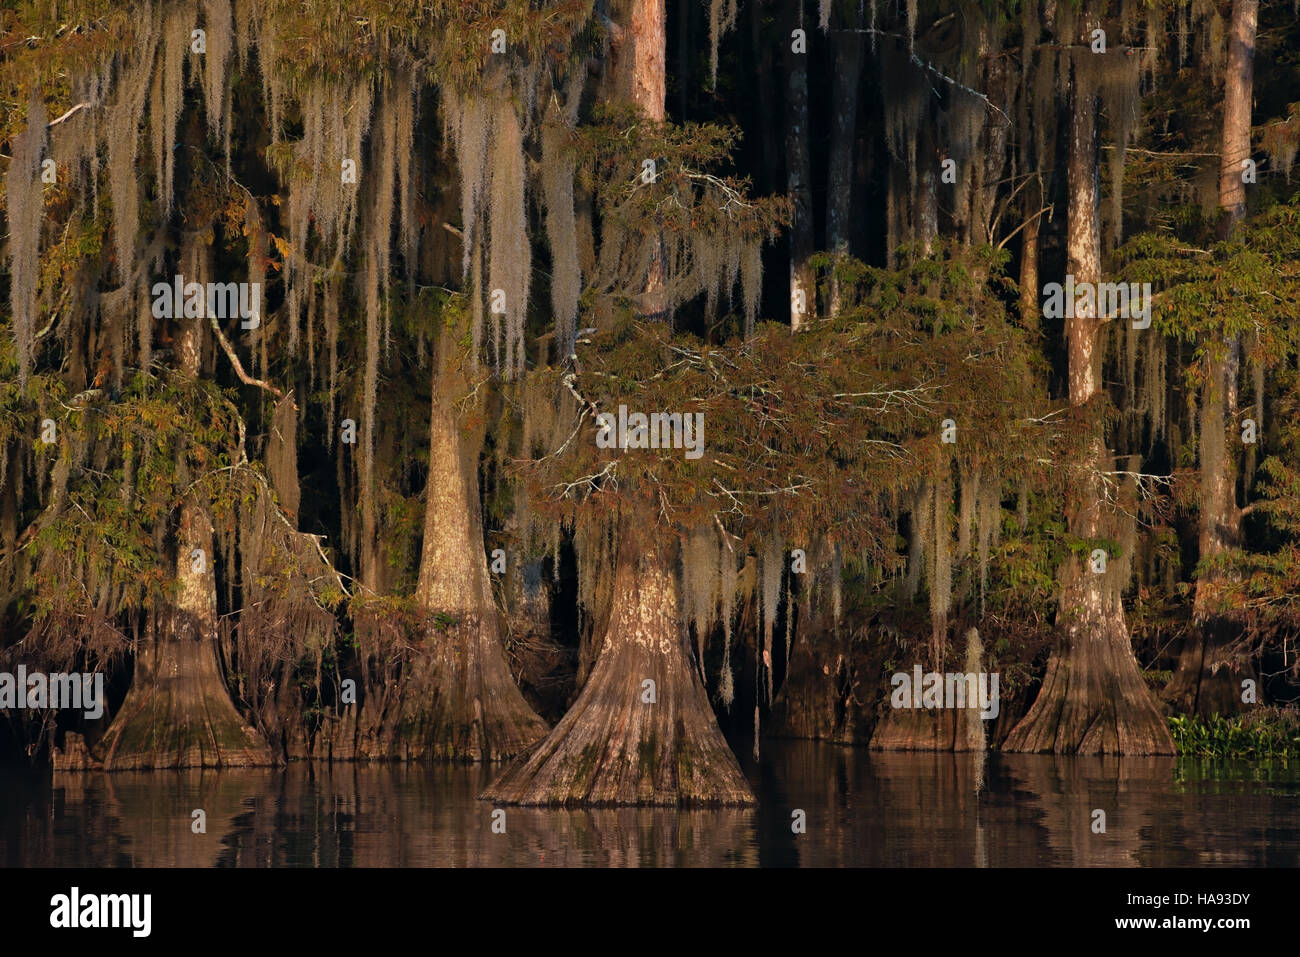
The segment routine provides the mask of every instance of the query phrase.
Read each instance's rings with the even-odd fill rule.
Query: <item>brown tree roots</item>
[[[414,663],[400,695],[388,714],[377,716],[372,710],[362,718],[362,725],[375,730],[363,732],[357,755],[364,758],[426,759],[464,761],[500,761],[517,756],[548,733],[548,725],[530,708],[511,675],[495,629],[477,616],[464,616],[445,631],[433,631]]]
[[[1095,755],[1159,755],[1176,753],[1168,726],[1154,696],[1140,674],[1120,607],[1106,608],[1099,593],[1085,591],[1073,614],[1062,612],[1060,647],[1052,654],[1042,686],[1029,711],[1003,743],[1002,750],[1010,752],[1044,752]]]
[[[507,768],[481,797],[503,804],[549,805],[750,805],[756,800],[718,726],[695,668],[678,618],[675,580],[663,554],[652,551],[638,556],[625,545],[620,550],[615,586],[615,607],[603,646],[578,699],[547,738]]]

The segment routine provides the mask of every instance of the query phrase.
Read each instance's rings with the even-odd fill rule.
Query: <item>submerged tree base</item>
[[[950,752],[983,751],[986,746],[983,728],[979,724],[978,710],[973,708],[942,708],[932,709],[918,708],[898,709],[888,708],[883,712],[869,743],[870,750],[880,751],[933,751]]]
[[[651,545],[640,557],[624,545],[620,553],[615,588],[615,609],[600,655],[576,702],[544,741],[510,765],[480,797],[502,804],[541,805],[749,805],[757,802],[718,726],[691,658],[684,630],[678,626],[675,579],[663,556]]]
[[[988,694],[989,698],[982,704],[996,706],[989,714],[992,719],[1001,702],[996,701],[996,688],[985,691],[989,686],[985,684],[983,647],[977,630],[971,627],[966,634],[964,674],[977,676],[977,686],[964,688],[960,707],[950,706],[936,708],[900,707],[891,706],[884,709],[870,740],[870,749],[881,751],[928,751],[981,752],[987,749],[987,737],[981,704],[976,694]]]
[[[217,664],[215,649],[210,641],[185,638],[149,641],[142,646],[136,658],[134,680],[122,706],[96,750],[103,770],[245,767],[274,765],[271,749],[234,709]]]
[[[804,637],[796,643],[786,680],[776,697],[765,733],[768,737],[826,741],[845,744],[865,744],[870,736],[869,714],[865,714],[855,695],[859,672],[854,661],[844,654],[813,647],[809,637]]]
[[[1062,646],[1051,656],[1042,686],[1029,711],[1003,743],[1002,751],[1028,753],[1157,755],[1177,753],[1170,732],[1153,694],[1141,676],[1120,607],[1106,607],[1100,592],[1084,590],[1079,611],[1063,623]]]
[[[465,616],[445,630],[430,626],[427,640],[406,661],[400,692],[395,699],[369,700],[361,718],[362,728],[356,744],[356,758],[378,760],[502,761],[517,756],[548,733],[548,725],[528,707],[510,672],[494,628],[475,616]]]

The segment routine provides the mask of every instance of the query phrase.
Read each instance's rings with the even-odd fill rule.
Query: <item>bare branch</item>
[[[52,128],[68,119],[81,110],[92,106],[91,102],[82,102],[72,107],[59,117],[51,121],[47,124],[47,128]]]
[[[244,384],[258,387],[270,393],[279,399],[285,399],[285,394],[273,385],[263,380],[254,379],[246,373],[236,353],[222,331],[216,317],[211,315],[210,320],[211,326],[224,351],[231,362],[237,376]],[[291,401],[292,408],[296,411],[298,406]]]

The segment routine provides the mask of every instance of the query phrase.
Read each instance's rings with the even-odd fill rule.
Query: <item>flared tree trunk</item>
[[[240,717],[230,698],[217,659],[217,607],[212,522],[203,508],[190,498],[182,504],[176,537],[178,594],[174,604],[157,615],[137,652],[132,684],[122,706],[98,747],[105,770],[263,766],[274,762],[266,742]],[[201,372],[202,319],[189,319],[176,345],[182,374],[196,379]]]
[[[755,798],[716,722],[690,652],[687,633],[680,621],[675,568],[669,546],[656,540],[637,541],[635,529],[653,527],[652,521],[624,525],[620,533],[614,601],[608,632],[595,665],[577,700],[546,739],[510,765],[482,796],[497,803],[533,805],[747,805]]]
[[[477,472],[483,425],[464,429],[454,402],[468,393],[467,381],[455,365],[455,341],[449,333],[444,333],[439,353],[440,374],[435,382],[431,413],[430,454],[424,538],[416,596],[419,607],[430,619],[423,646],[414,657],[392,728],[392,756],[492,762],[514,756],[546,734],[547,726],[530,708],[511,675],[501,641],[498,614],[492,594],[484,546]],[[432,622],[435,613],[455,619],[443,629]]]
[[[1041,689],[1030,710],[1002,744],[1005,751],[1095,754],[1174,754],[1172,738],[1155,699],[1143,679],[1133,652],[1121,601],[1123,582],[1113,581],[1115,570],[1098,575],[1088,563],[1070,558],[1062,568],[1062,587],[1057,620],[1057,640]],[[1097,117],[1095,92],[1075,78],[1072,99],[1068,169],[1069,184],[1068,269],[1077,283],[1096,283],[1101,279],[1098,210]],[[1099,434],[1071,492],[1068,519],[1071,536],[1084,539],[1117,538],[1104,511],[1103,473],[1111,471],[1110,457]],[[1070,402],[1077,407],[1088,403],[1099,390],[1097,352],[1102,326],[1094,309],[1080,308],[1066,322]]]
[[[1207,378],[1203,393],[1200,442],[1201,488],[1199,544],[1201,561],[1217,557],[1240,544],[1241,513],[1236,500],[1236,457],[1229,453],[1226,426],[1236,417],[1238,341],[1227,342],[1225,354],[1207,357]],[[1209,566],[1197,580],[1192,630],[1185,640],[1174,675],[1165,693],[1166,700],[1176,712],[1208,714],[1240,711],[1240,674],[1230,646],[1241,633],[1240,625],[1220,612],[1217,593],[1224,582],[1225,571]],[[1251,107],[1258,0],[1234,0],[1226,71],[1219,195],[1220,217],[1218,227],[1220,238],[1229,239],[1246,212],[1242,161],[1250,157]]]
[[[987,746],[986,726],[977,700],[966,699],[962,708],[893,708],[890,696],[870,739],[870,749],[877,751],[984,751]],[[977,629],[971,628],[966,632],[964,670],[968,674],[981,675],[984,671],[984,649]]]
[[[768,737],[828,741],[846,744],[865,744],[870,737],[870,720],[857,700],[855,690],[860,683],[858,670],[853,660],[834,647],[832,642],[818,642],[817,647],[805,634],[795,644],[785,680],[775,699],[765,733]]]

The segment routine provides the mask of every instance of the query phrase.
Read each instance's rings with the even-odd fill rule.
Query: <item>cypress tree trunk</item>
[[[938,180],[934,166],[930,161],[934,155],[929,135],[924,135],[920,138],[927,148],[918,152],[927,158],[918,174],[916,224],[916,241],[920,244],[922,255],[929,256],[939,235]]]
[[[877,751],[983,751],[986,747],[985,725],[977,703],[967,699],[963,708],[894,708],[887,699],[880,719],[871,737],[870,748]],[[965,672],[978,675],[984,671],[983,647],[977,629],[969,628],[965,637]]]
[[[681,624],[672,549],[660,539],[639,539],[637,527],[653,529],[653,522],[625,520],[620,530],[613,609],[608,630],[595,665],[575,703],[545,740],[511,764],[481,797],[498,803],[533,805],[742,805],[754,803],[754,796],[716,722],[690,652],[687,630]]]
[[[793,53],[793,41],[789,41],[785,58],[788,78],[786,105],[786,150],[787,190],[793,205],[789,237],[791,254],[790,265],[790,283],[791,329],[796,332],[816,314],[816,286],[809,260],[814,251],[811,186],[811,165],[808,139],[809,133],[807,73],[807,53]],[[803,23],[803,0],[799,4],[799,26]]]
[[[869,737],[869,727],[854,696],[854,688],[858,683],[858,673],[852,661],[829,642],[819,642],[816,649],[805,635],[796,644],[789,664],[786,678],[776,696],[765,732],[767,737],[830,741],[847,744],[865,744]]]
[[[1041,204],[1040,191],[1034,187],[1026,189],[1026,213],[1028,217],[1022,233],[1019,285],[1020,289],[1020,313],[1023,326],[1028,330],[1037,330],[1040,324],[1038,253],[1040,218],[1037,211]]]
[[[666,0],[621,0],[610,7],[614,18],[611,69],[613,95],[631,103],[645,118],[657,124],[666,120]],[[639,298],[639,313],[645,318],[668,320],[665,284],[666,278],[661,241],[656,246],[643,290]]]
[[[1251,156],[1250,144],[1253,86],[1253,71],[1258,15],[1258,0],[1234,0],[1226,71],[1223,128],[1223,145],[1219,184],[1220,236],[1227,239],[1246,213],[1245,183],[1242,177],[1242,161]]]
[[[849,226],[851,211],[853,161],[859,81],[862,65],[862,34],[852,30],[834,31],[834,68],[832,102],[833,113],[827,189],[826,247],[834,255],[847,255],[849,251]],[[832,278],[830,289],[830,313],[837,314],[840,308],[839,284]]]
[[[178,595],[173,606],[162,611],[151,624],[136,654],[134,675],[128,694],[99,746],[105,770],[260,766],[274,763],[269,747],[234,709],[217,661],[217,607],[212,522],[204,509],[191,498],[181,505],[176,539]],[[201,372],[202,319],[187,319],[177,345],[181,373],[195,379]]]
[[[1226,350],[1207,357],[1200,423],[1201,490],[1199,544],[1201,561],[1214,558],[1240,545],[1241,515],[1236,499],[1235,478],[1236,457],[1229,453],[1228,423],[1235,421],[1239,343],[1235,338],[1226,344]],[[1166,699],[1177,712],[1205,714],[1240,711],[1240,673],[1230,663],[1232,641],[1241,634],[1239,625],[1218,611],[1217,591],[1225,579],[1222,569],[1206,568],[1198,578],[1193,613],[1193,630],[1185,640],[1175,674],[1166,691]],[[1225,84],[1221,166],[1219,184],[1219,237],[1228,240],[1246,212],[1242,161],[1250,156],[1251,107],[1258,0],[1234,0]]]
[[[377,756],[480,761],[498,761],[516,755],[546,733],[547,726],[529,707],[510,673],[501,640],[498,615],[491,588],[484,545],[477,477],[478,454],[485,430],[480,416],[475,426],[465,429],[454,404],[469,391],[464,375],[455,365],[455,339],[444,331],[438,354],[439,374],[435,382],[431,413],[430,456],[424,536],[416,598],[421,611],[429,618],[424,643],[415,656],[394,716],[385,720],[384,738],[376,744]],[[444,630],[432,622],[437,612],[455,619]]]
[[[1122,582],[1108,582],[1114,571],[1098,575],[1076,558],[1062,567],[1062,588],[1056,625],[1058,636],[1040,692],[1029,711],[1002,745],[1005,751],[1098,754],[1170,754],[1175,752],[1171,735],[1133,655],[1121,600]],[[1101,278],[1098,203],[1097,122],[1096,93],[1078,82],[1077,71],[1072,98],[1068,168],[1069,185],[1068,268],[1077,282],[1097,283]],[[1070,534],[1078,538],[1110,538],[1104,507],[1103,473],[1111,470],[1108,452],[1099,434],[1071,493],[1068,515]],[[1097,350],[1102,328],[1094,309],[1082,308],[1066,321],[1070,402],[1077,407],[1087,404],[1099,390]]]
[[[983,135],[984,159],[975,164],[979,178],[978,188],[972,189],[971,235],[973,243],[982,244],[994,241],[990,229],[996,209],[997,194],[1006,163],[1007,144],[1009,124],[992,111],[986,111]],[[993,101],[1009,111],[1006,61],[1000,57],[988,57],[992,44],[989,25],[985,23],[980,30],[980,44],[984,89]]]
[[[784,681],[776,695],[765,732],[767,737],[830,741],[847,744],[866,744],[871,732],[870,715],[866,713],[867,702],[858,702],[858,692],[870,683],[862,678],[864,674],[874,674],[880,662],[845,653],[844,638],[831,614],[824,610],[815,611],[807,621],[803,616],[811,609],[803,605]]]

